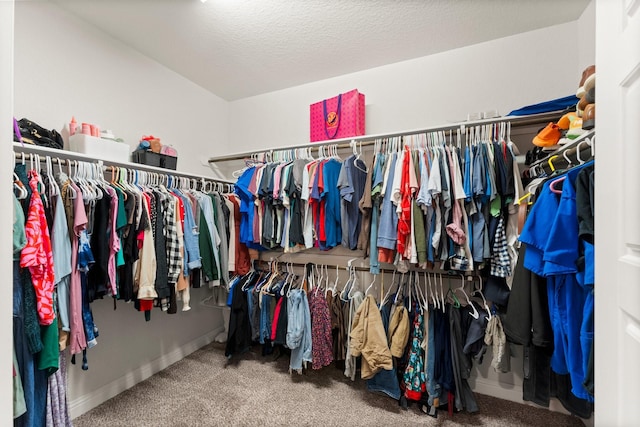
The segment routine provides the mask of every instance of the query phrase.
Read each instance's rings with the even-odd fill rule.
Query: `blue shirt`
[[[342,235],[340,208],[340,195],[337,188],[337,184],[342,164],[335,159],[330,159],[324,164],[323,173],[323,183],[324,187],[321,196],[325,201],[325,220],[326,248],[333,248],[341,243]]]
[[[182,200],[184,207],[184,230],[183,237],[185,250],[183,260],[183,276],[188,277],[190,270],[201,268],[202,265],[198,237],[198,231],[195,222],[195,218],[190,200],[178,190],[174,190],[174,194]]]
[[[391,196],[393,184],[393,178],[395,171],[397,157],[397,153],[393,153],[390,160],[389,175],[385,191],[385,195],[382,202],[379,226],[378,231],[377,248],[395,249],[397,245],[397,230],[398,218],[395,205],[394,206],[391,200]]]
[[[256,169],[255,167],[250,167],[239,177],[235,185],[235,192],[238,196],[240,200],[240,212],[241,216],[240,229],[240,242],[244,243],[247,245],[253,245],[254,238],[253,233],[254,209],[254,196],[248,189]]]

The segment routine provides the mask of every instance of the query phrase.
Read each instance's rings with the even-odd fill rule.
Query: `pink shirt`
[[[120,240],[116,230],[117,224],[118,198],[115,190],[110,187],[106,187],[106,191],[111,197],[110,211],[109,211],[111,227],[109,246],[108,271],[111,295],[115,296],[117,295],[116,272],[116,262],[115,255],[120,249]]]
[[[70,348],[71,354],[77,354],[87,347],[82,315],[82,293],[80,272],[78,269],[77,261],[80,233],[85,230],[88,221],[84,207],[84,203],[81,190],[74,184],[69,184],[75,189],[76,195],[74,202],[74,232],[71,237],[72,241],[72,271],[70,283],[69,297],[70,331]]]

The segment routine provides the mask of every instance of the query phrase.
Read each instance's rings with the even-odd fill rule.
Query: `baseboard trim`
[[[154,360],[91,392],[69,402],[69,409],[71,418],[73,419],[81,415],[148,378],[184,358],[195,351],[213,342],[216,336],[220,333],[224,331],[224,327],[220,327],[202,336],[201,336],[178,348]]]
[[[522,386],[509,384],[502,384],[492,381],[485,381],[480,378],[476,378],[475,383],[472,387],[474,392],[510,401],[540,408],[542,407],[531,402],[522,400]],[[548,409],[551,411],[566,414],[570,414],[556,398],[551,398]]]
[[[522,400],[522,386],[511,384],[501,384],[495,381],[486,381],[478,377],[475,380],[472,386],[474,392],[518,403],[527,403]]]

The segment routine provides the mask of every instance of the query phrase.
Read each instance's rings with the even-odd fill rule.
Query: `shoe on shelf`
[[[582,128],[584,130],[592,130],[595,126],[595,103],[591,103],[593,104],[588,104],[585,108],[582,121],[583,121]]]
[[[582,97],[578,103],[577,108],[577,110],[582,111],[584,111],[585,108],[588,103],[587,100],[586,95]]]
[[[586,92],[587,90],[585,87],[586,81],[591,77],[589,76],[595,75],[595,65],[590,65],[583,71],[581,81],[580,79],[579,87],[576,93],[577,98],[582,98]],[[595,80],[595,77],[592,79]]]
[[[586,93],[584,99],[586,99],[587,104],[591,104],[595,103],[595,87],[593,87]]]

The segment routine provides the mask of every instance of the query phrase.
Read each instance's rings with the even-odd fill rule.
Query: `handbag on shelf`
[[[61,135],[55,129],[49,130],[28,119],[23,118],[16,122],[14,118],[14,141],[45,147],[59,149],[63,149],[64,143]]]
[[[312,142],[360,136],[365,134],[365,95],[355,89],[339,95],[310,105],[310,141]]]

